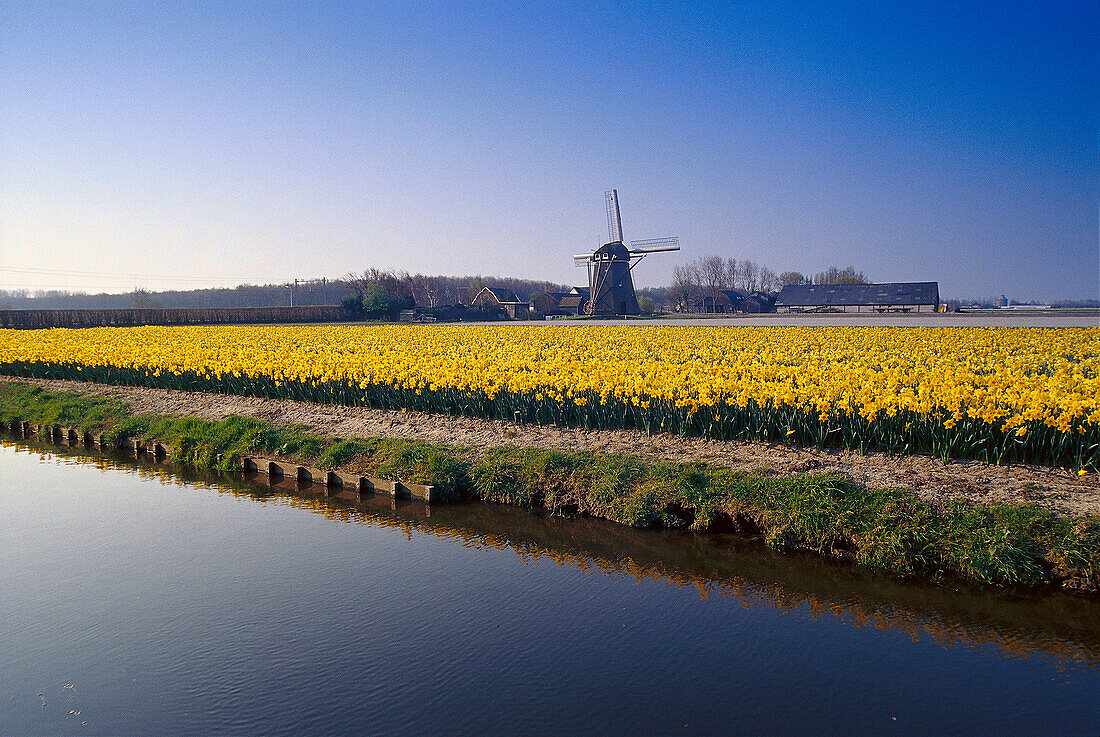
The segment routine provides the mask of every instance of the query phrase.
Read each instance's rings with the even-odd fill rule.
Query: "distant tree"
[[[642,314],[649,315],[653,314],[655,310],[655,303],[654,299],[645,295],[643,295],[638,298],[639,309]]]
[[[856,271],[854,267],[850,265],[842,269],[835,266],[830,267],[824,271],[816,274],[813,280],[814,284],[869,284],[871,283],[865,276],[863,272]]]
[[[356,294],[350,294],[346,296],[341,300],[340,305],[343,310],[354,315],[360,314],[364,311],[363,294],[360,293]]]
[[[369,313],[394,312],[414,306],[415,300],[409,285],[409,275],[403,271],[398,273],[371,268],[359,274],[349,274],[346,279],[355,289],[363,294],[364,310]]]
[[[408,277],[408,283],[413,296],[417,304],[426,305],[431,309],[435,308],[437,304],[438,289],[437,280],[433,277],[426,276],[418,273]]]
[[[129,307],[136,309],[159,309],[163,308],[163,304],[152,297],[151,293],[143,288],[136,288],[129,296]]]
[[[1096,308],[1100,307],[1100,300],[1094,299],[1079,299],[1077,300],[1059,300],[1050,302],[1051,306],[1057,308]]]
[[[726,281],[727,274],[726,263],[720,256],[707,256],[702,258],[697,262],[696,269],[698,280],[707,298],[712,300],[716,299],[720,291],[727,286]]]
[[[384,286],[379,282],[369,282],[363,291],[362,302],[364,312],[369,313],[380,313],[390,311],[392,308],[391,300]]]
[[[753,292],[759,290],[760,274],[760,267],[755,263],[749,260],[744,260],[739,263],[737,271],[739,277],[737,287],[746,292]]]
[[[761,265],[759,273],[759,290],[765,292],[774,292],[778,291],[778,276],[774,271],[767,267]]]
[[[479,274],[475,276],[467,277],[462,301],[469,305],[487,285],[484,278]]]
[[[778,286],[799,285],[807,285],[813,283],[810,277],[797,271],[786,271],[779,274],[777,278],[777,282]]]
[[[731,257],[726,259],[726,271],[724,281],[724,288],[729,289],[736,289],[738,280],[738,271],[739,267],[737,259]]]
[[[643,298],[647,298],[653,301],[653,309],[655,313],[663,311],[668,302],[667,288],[642,287],[636,289],[640,307]]]
[[[675,266],[673,281],[668,293],[668,298],[676,310],[680,312],[687,312],[691,310],[693,299],[699,290],[697,269],[691,264],[684,264]]]

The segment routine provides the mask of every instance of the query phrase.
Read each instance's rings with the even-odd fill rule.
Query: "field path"
[[[255,417],[283,425],[293,424],[308,425],[316,433],[333,437],[372,436],[417,439],[433,443],[480,448],[505,445],[595,453],[625,453],[677,461],[699,461],[746,471],[765,467],[779,475],[810,471],[838,471],[871,488],[898,487],[914,489],[921,497],[939,505],[954,499],[969,499],[977,502],[1030,501],[1067,515],[1100,514],[1100,477],[1096,474],[1080,476],[1070,470],[1031,465],[994,465],[978,461],[958,460],[945,463],[925,455],[891,456],[881,453],[861,454],[841,450],[786,447],[780,444],[718,441],[618,430],[591,431],[515,424],[501,421],[280,400],[159,389],[113,386],[74,381],[19,379],[52,389],[119,398],[134,411],[217,420],[233,415]]]

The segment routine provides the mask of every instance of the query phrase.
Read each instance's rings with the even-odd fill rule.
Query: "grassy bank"
[[[717,531],[734,529],[761,534],[769,546],[781,550],[810,550],[907,575],[949,575],[999,585],[1058,585],[1095,591],[1100,577],[1100,517],[1065,519],[1030,503],[982,505],[956,501],[939,510],[906,489],[867,489],[838,474],[799,474],[783,477],[692,463],[656,461],[634,456],[585,454],[509,447],[469,448],[389,438],[338,439],[316,435],[301,427],[281,427],[258,419],[234,416],[218,422],[156,415],[133,415],[123,403],[107,398],[52,391],[16,383],[0,383],[0,421],[22,420],[104,432],[107,442],[126,437],[163,442],[173,448],[178,461],[200,467],[237,468],[242,454],[277,455],[315,466],[437,485],[452,499],[473,499],[543,508],[562,514],[587,514],[638,527],[675,527]]]

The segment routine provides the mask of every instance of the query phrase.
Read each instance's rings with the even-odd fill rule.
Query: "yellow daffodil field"
[[[920,452],[998,462],[1024,461],[1094,470],[1100,468],[1100,328],[656,327],[657,326],[318,326],[206,326],[30,330],[0,330],[0,374],[72,379],[436,412],[590,428],[628,428],[730,439],[763,440],[896,452]]]

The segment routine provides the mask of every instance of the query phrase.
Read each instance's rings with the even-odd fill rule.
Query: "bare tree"
[[[462,302],[467,305],[472,305],[473,300],[477,297],[482,290],[487,285],[484,278],[479,274],[475,276],[468,277],[462,297]]]
[[[444,305],[454,305],[459,303],[461,295],[459,286],[456,279],[450,278],[440,280],[441,284],[438,288],[438,303]]]
[[[719,293],[726,283],[726,263],[720,256],[707,256],[698,260],[697,270],[700,284],[705,292],[705,296],[713,301],[717,299]]]
[[[672,285],[668,294],[668,298],[678,312],[686,312],[690,311],[694,295],[698,290],[697,271],[693,264],[685,264],[675,266]]]
[[[129,298],[130,306],[136,309],[159,309],[163,307],[163,304],[156,300],[148,290],[139,287],[129,294]]]
[[[350,273],[343,279],[362,294],[384,295],[385,300],[390,304],[395,306],[412,302],[414,298],[409,283],[409,277],[407,272],[392,272],[380,270],[376,268],[371,268],[358,274]]]
[[[437,279],[418,273],[408,278],[410,288],[416,303],[428,305],[430,309],[434,309],[437,304]]]
[[[850,265],[842,269],[835,266],[831,266],[823,272],[820,272],[815,275],[813,280],[815,284],[867,284],[871,283],[866,277],[863,272],[857,272],[854,267]]]
[[[736,258],[729,257],[726,262],[725,287],[729,289],[736,289],[738,281],[738,262]]]
[[[738,270],[739,278],[739,287],[746,292],[750,292],[758,291],[759,287],[760,267],[755,263],[749,260],[744,260],[740,262]]]
[[[765,266],[761,266],[759,272],[759,290],[766,292],[775,292],[778,288],[778,275],[772,270]]]

